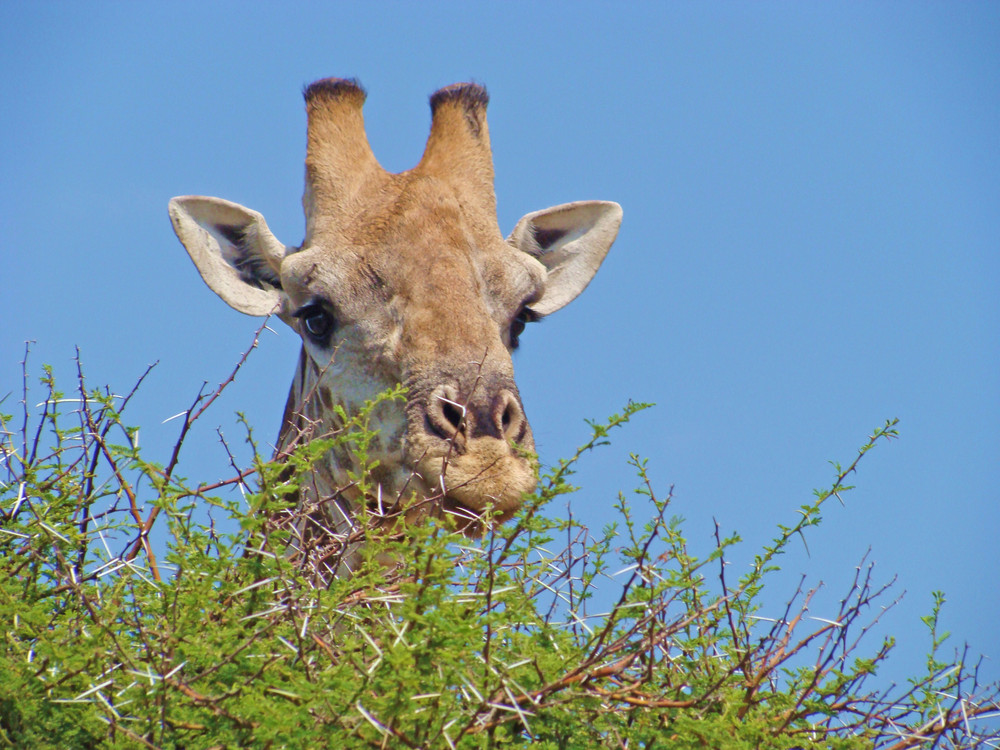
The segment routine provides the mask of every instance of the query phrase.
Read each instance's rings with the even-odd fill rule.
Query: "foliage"
[[[621,414],[591,425],[592,437],[575,455],[551,468],[515,520],[472,540],[443,518],[405,529],[384,514],[355,531],[369,562],[351,579],[322,576],[289,551],[291,525],[272,522],[294,510],[295,472],[259,458],[224,482],[194,486],[174,471],[190,426],[219,393],[200,394],[185,416],[175,449],[163,467],[145,460],[121,414],[132,398],[87,388],[81,372],[73,398],[58,391],[48,368],[41,379],[48,392],[37,413],[28,407],[26,367],[22,415],[2,417],[3,485],[0,492],[0,747],[64,748],[381,747],[857,748],[978,747],[997,740],[986,724],[1000,709],[997,685],[980,685],[965,653],[945,659],[937,623],[943,595],[925,619],[932,640],[926,671],[901,689],[871,686],[893,643],[861,645],[886,593],[866,561],[852,573],[834,620],[806,616],[815,589],[794,591],[781,618],[762,617],[760,595],[790,542],[820,522],[821,507],[851,489],[845,482],[867,450],[896,436],[894,420],[873,432],[849,467],[836,467],[836,479],[757,555],[749,573],[734,582],[727,574],[726,553],[739,539],[716,530],[715,550],[700,559],[690,551],[668,495],[655,491],[644,459],[632,456],[640,502],[617,499],[618,521],[595,536],[576,521],[546,515],[552,499],[577,490],[568,483],[577,462],[646,405],[629,403]],[[337,434],[298,448],[290,466],[306,464],[336,444],[365,455],[372,403]],[[238,533],[221,533],[212,518],[221,512],[239,521]],[[243,488],[247,501],[225,499],[232,487]],[[606,599],[615,602],[608,613],[592,612]]]

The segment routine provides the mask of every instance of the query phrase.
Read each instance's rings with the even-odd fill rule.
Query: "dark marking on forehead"
[[[385,289],[386,283],[379,272],[374,268],[370,262],[364,261],[359,266],[359,271],[366,284],[367,288],[378,291]]]
[[[310,267],[308,271],[306,271],[302,278],[302,282],[305,286],[309,286],[313,283],[317,269],[318,269],[318,264],[314,262]]]
[[[431,96],[430,101],[432,116],[443,103],[455,103],[463,108],[466,122],[471,132],[476,138],[480,137],[482,126],[480,114],[488,107],[489,95],[483,86],[473,83],[461,83],[448,86],[437,91]]]

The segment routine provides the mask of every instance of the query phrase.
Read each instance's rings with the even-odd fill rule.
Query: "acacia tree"
[[[927,670],[897,689],[876,678],[894,644],[865,638],[890,594],[865,560],[847,577],[837,616],[824,620],[806,615],[817,589],[800,582],[779,618],[763,618],[760,598],[788,545],[820,522],[821,507],[851,489],[846,482],[870,448],[897,435],[894,420],[873,431],[850,464],[836,467],[836,478],[757,554],[749,572],[734,581],[727,573],[727,554],[739,538],[716,529],[714,549],[701,559],[690,551],[670,496],[654,489],[645,460],[633,455],[638,502],[617,497],[617,522],[598,533],[549,512],[553,499],[577,490],[568,483],[576,462],[647,405],[631,403],[604,423],[591,425],[591,437],[573,456],[550,467],[516,519],[473,541],[442,517],[415,528],[397,523],[408,498],[370,504],[367,518],[349,536],[309,542],[296,535],[296,471],[333,447],[352,449],[363,469],[352,481],[369,490],[370,405],[336,433],[297,447],[289,464],[274,464],[257,455],[244,468],[230,452],[231,478],[209,484],[191,483],[175,471],[191,427],[236,375],[246,356],[221,387],[195,397],[165,464],[148,462],[122,417],[143,379],[125,397],[87,387],[81,368],[71,398],[57,390],[50,368],[40,378],[47,393],[37,410],[29,408],[27,364],[19,417],[2,416],[3,485],[0,489],[0,747],[350,747],[889,748],[997,746],[1000,685],[979,682],[979,664],[963,651],[946,658],[937,622],[944,595],[937,593],[929,616]],[[368,562],[349,580],[328,575],[340,550],[363,541]],[[221,514],[238,521],[239,532],[223,533],[214,519]],[[607,612],[593,612],[603,601],[614,602]]]

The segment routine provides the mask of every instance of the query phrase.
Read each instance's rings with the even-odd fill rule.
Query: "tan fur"
[[[259,214],[217,198],[176,197],[169,208],[175,229],[207,283],[235,308],[253,314],[276,313],[303,336],[303,346],[278,441],[277,456],[287,455],[298,443],[340,429],[334,405],[353,413],[367,400],[400,382],[409,388],[405,405],[384,404],[375,416],[380,433],[371,453],[379,462],[375,497],[361,497],[347,475],[355,469],[347,452],[331,452],[302,480],[299,509],[289,521],[299,530],[300,553],[314,565],[342,575],[357,563],[352,534],[367,508],[377,515],[396,508],[412,523],[428,515],[453,514],[467,530],[481,528],[480,516],[491,507],[501,521],[511,516],[536,483],[535,469],[525,454],[533,450],[532,434],[516,388],[510,354],[520,323],[563,307],[587,285],[613,241],[622,215],[616,203],[580,202],[528,215],[505,242],[496,221],[485,89],[468,83],[440,90],[431,99],[433,125],[419,166],[400,174],[389,174],[378,165],[365,137],[361,111],[365,95],[355,82],[329,78],[306,88],[308,123],[305,194],[306,236],[300,248],[286,248],[273,237]],[[323,328],[331,322],[330,336],[310,335]]]

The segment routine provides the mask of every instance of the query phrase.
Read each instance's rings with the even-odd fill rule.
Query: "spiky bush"
[[[638,495],[617,498],[618,521],[598,533],[548,513],[552,499],[578,490],[568,483],[575,464],[646,405],[633,403],[603,424],[591,424],[591,437],[575,455],[550,468],[515,520],[472,541],[444,518],[406,529],[385,515],[357,529],[369,562],[350,579],[331,578],[294,553],[293,524],[274,522],[294,511],[295,472],[260,458],[214,485],[188,483],[174,471],[190,427],[219,393],[200,395],[184,418],[177,444],[163,466],[145,459],[122,415],[136,389],[123,398],[87,388],[80,372],[74,396],[66,398],[45,368],[41,381],[48,392],[40,407],[2,418],[3,482],[0,497],[0,746],[31,748],[413,747],[828,748],[984,747],[998,739],[988,722],[1000,709],[997,685],[981,685],[965,653],[945,659],[937,623],[941,595],[925,620],[930,637],[927,671],[900,689],[885,689],[875,677],[893,645],[862,640],[887,593],[865,561],[846,577],[839,613],[827,622],[803,616],[815,590],[796,589],[779,619],[760,617],[761,594],[789,542],[819,523],[823,504],[851,489],[844,483],[870,448],[897,435],[893,420],[873,432],[852,461],[784,526],[738,581],[727,576],[726,554],[739,537],[716,532],[715,549],[702,559],[690,552],[670,498],[654,489],[644,459],[632,456]],[[291,466],[306,464],[336,443],[353,448],[365,466],[371,405],[336,435],[299,447]],[[234,518],[240,531],[222,534],[212,518]],[[591,612],[595,599],[615,601],[609,612]]]

